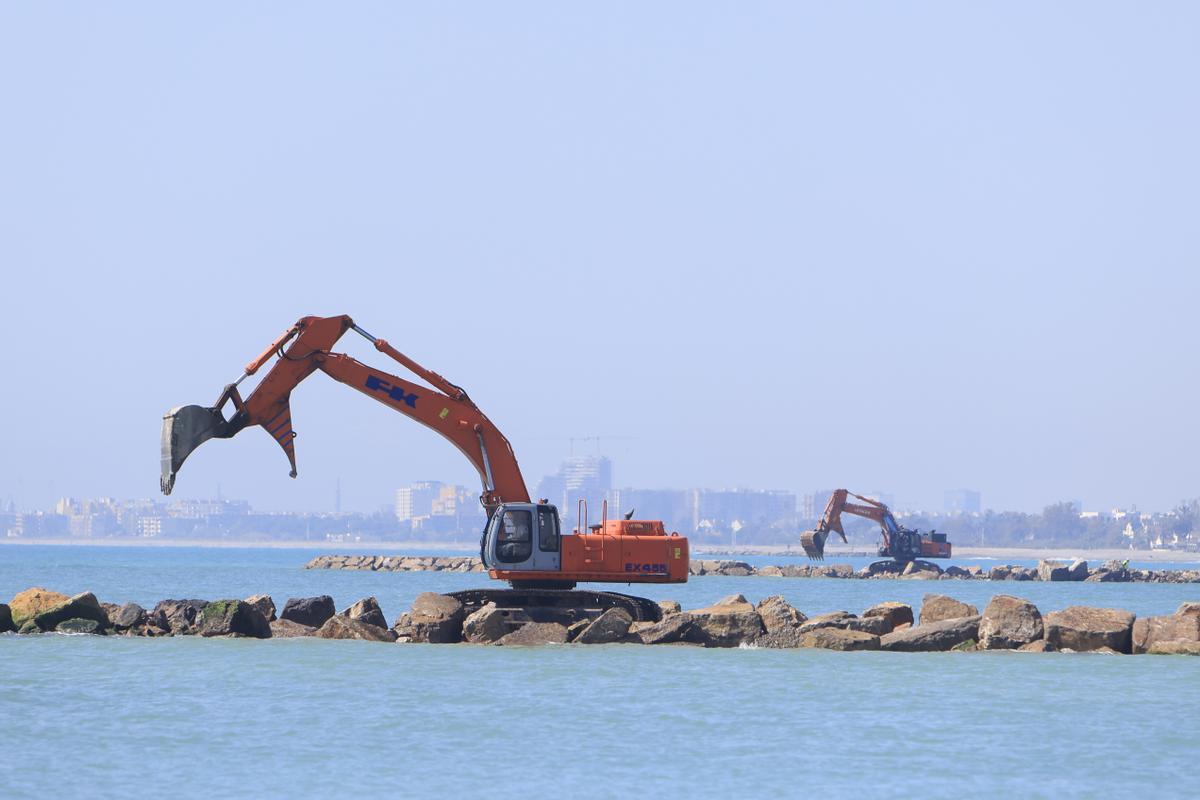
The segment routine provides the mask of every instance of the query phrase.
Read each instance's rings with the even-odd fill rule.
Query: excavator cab
[[[511,572],[558,572],[561,565],[561,528],[558,510],[553,504],[516,502],[501,504],[492,514],[486,526],[481,555],[485,566],[490,570],[501,570]]]

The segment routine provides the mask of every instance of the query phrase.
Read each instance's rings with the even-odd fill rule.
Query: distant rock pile
[[[498,607],[492,602],[470,610],[453,596],[424,592],[389,626],[375,597],[365,598],[338,612],[330,595],[287,599],[277,619],[275,601],[267,595],[209,601],[190,599],[160,601],[149,611],[132,602],[121,606],[99,602],[90,591],[71,596],[41,588],[30,588],[0,607],[0,633],[13,632],[23,635],[51,633],[138,636],[195,636],[257,639],[299,637],[408,643],[497,645],[502,646],[636,644],[732,648],[862,650],[913,652],[1003,650],[1129,654],[1200,654],[1200,602],[1184,603],[1174,614],[1139,618],[1124,610],[1075,606],[1043,615],[1029,600],[996,594],[982,610],[942,594],[927,594],[918,610],[899,602],[880,602],[857,615],[843,610],[809,617],[776,594],[752,605],[742,594],[731,595],[707,607],[686,611],[673,601],[661,601],[659,622],[636,621],[621,607],[580,614],[568,621],[548,621],[524,610]]]
[[[398,556],[368,555],[327,555],[316,557],[306,564],[305,569],[336,569],[393,572],[425,571],[466,573],[471,572],[483,572],[484,568],[479,558],[466,556]]]
[[[1121,561],[1108,561],[1091,570],[1086,561],[1063,562],[1043,560],[1035,567],[1003,565],[986,570],[978,566],[950,566],[944,569],[933,562],[915,561],[907,563],[880,561],[857,570],[848,564],[793,564],[756,567],[742,560],[690,560],[689,576],[702,576],[867,579],[1059,581],[1182,583],[1200,583],[1200,570],[1150,570],[1130,569]],[[339,569],[396,572],[424,571],[469,573],[485,571],[479,558],[464,556],[417,556],[325,555],[315,557],[306,564],[305,569]]]

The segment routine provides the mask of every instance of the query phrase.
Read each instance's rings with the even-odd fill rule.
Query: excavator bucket
[[[210,438],[230,438],[246,427],[248,420],[243,411],[226,421],[219,406],[211,407],[189,405],[175,408],[164,415],[161,438],[161,467],[160,488],[166,496],[172,491],[177,473],[188,456],[198,447]],[[259,424],[282,448],[291,466],[290,476],[297,476],[294,442],[295,434],[292,427],[289,402],[285,401],[275,406],[277,411],[272,418]]]
[[[805,553],[810,559],[819,561],[824,560],[824,549],[825,543],[828,537],[828,532],[813,530],[804,532],[801,537],[801,544]]]
[[[225,420],[219,409],[190,405],[172,409],[163,418],[161,441],[161,468],[160,487],[164,495],[169,495],[172,491],[176,475],[187,457],[201,444],[211,438],[228,436],[229,423]]]

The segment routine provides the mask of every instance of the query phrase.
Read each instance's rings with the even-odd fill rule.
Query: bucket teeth
[[[820,561],[824,559],[824,547],[828,534],[820,531],[807,531],[802,534],[801,541],[802,548],[807,556],[812,560]]]

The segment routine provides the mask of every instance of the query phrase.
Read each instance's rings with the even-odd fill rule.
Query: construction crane
[[[344,316],[326,317],[306,316],[294,324],[245,367],[242,376],[224,388],[213,407],[191,405],[174,408],[163,417],[160,490],[169,495],[184,461],[201,444],[211,438],[230,438],[250,426],[261,426],[282,448],[296,477],[295,434],[290,406],[291,391],[317,370],[439,433],[458,448],[477,470],[483,489],[480,500],[488,516],[479,547],[490,578],[510,582],[511,590],[486,589],[452,593],[470,608],[494,601],[501,607],[601,610],[623,606],[635,620],[658,620],[661,612],[653,601],[612,592],[570,591],[580,582],[684,583],[688,576],[689,553],[687,537],[667,533],[661,520],[608,519],[606,503],[599,524],[588,526],[586,502],[580,501],[578,528],[570,533],[562,533],[558,508],[546,501],[532,502],[510,442],[459,386],[425,368]],[[429,385],[423,386],[359,362],[346,354],[330,352],[335,343],[351,329]],[[244,400],[237,387],[274,357],[278,360]],[[224,408],[232,403],[233,414],[226,419]]]
[[[883,538],[877,554],[901,564],[926,558],[951,558],[951,545],[944,534],[933,532],[926,534],[899,525],[887,505],[867,497],[849,492],[845,489],[838,489],[833,492],[815,529],[802,534],[801,543],[804,550],[811,560],[824,560],[824,545],[831,531],[841,536],[843,542],[848,542],[843,527],[841,517],[843,513],[875,520],[880,526]],[[861,501],[864,504],[848,503],[849,496]]]

